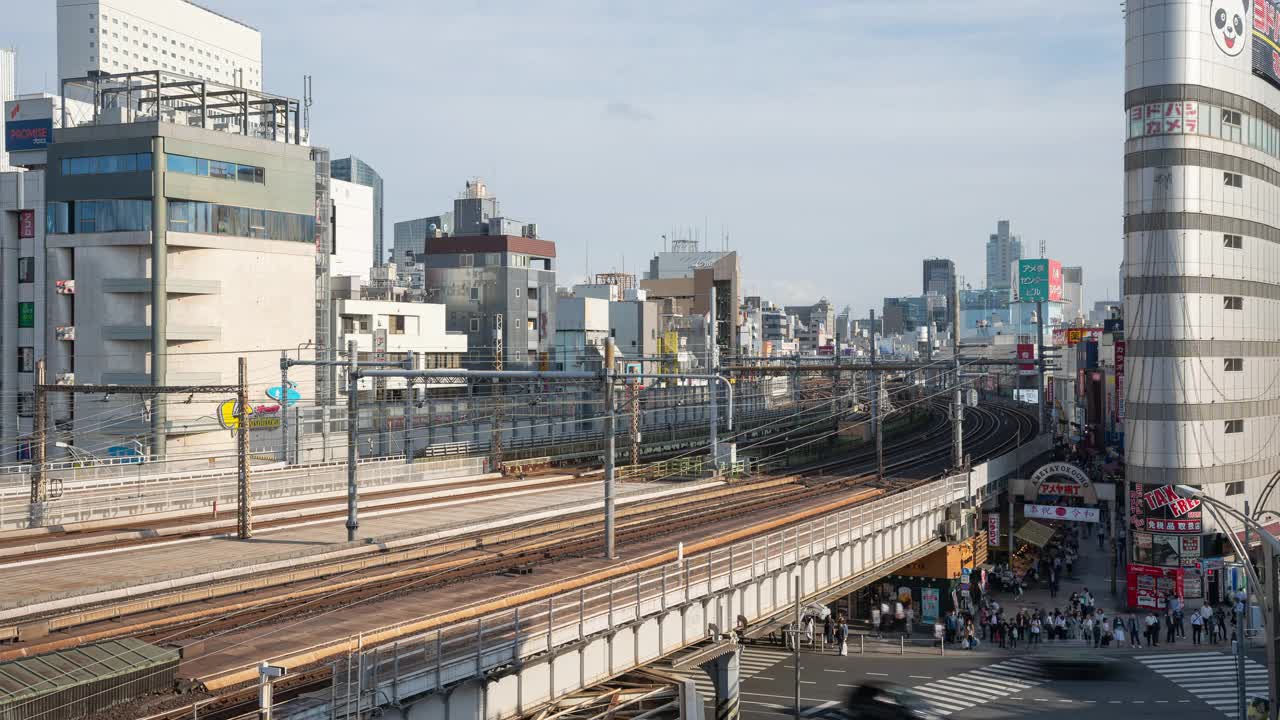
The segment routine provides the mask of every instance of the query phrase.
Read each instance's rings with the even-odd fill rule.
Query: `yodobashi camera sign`
[[[5,151],[12,152],[46,149],[52,141],[53,117],[53,98],[30,98],[17,100],[7,101],[4,108],[5,136]]]
[[[1063,278],[1061,262],[1044,258],[1019,260],[1017,286],[1018,299],[1022,302],[1050,301],[1055,302],[1061,301],[1063,296]]]

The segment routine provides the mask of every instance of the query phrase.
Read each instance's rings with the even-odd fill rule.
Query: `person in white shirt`
[[[1153,647],[1158,646],[1159,632],[1159,621],[1152,611],[1149,610],[1144,620],[1145,626],[1145,633],[1147,638],[1148,646]]]

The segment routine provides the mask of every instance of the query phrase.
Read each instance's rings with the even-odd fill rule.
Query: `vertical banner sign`
[[[1125,416],[1124,385],[1125,362],[1127,350],[1126,341],[1121,340],[1114,343],[1114,355],[1116,394],[1116,413],[1117,421],[1122,422]]]
[[[1055,302],[1061,302],[1063,299],[1063,272],[1061,262],[1054,260],[1048,260],[1048,300]]]
[[[19,217],[19,238],[35,238],[35,211],[32,209],[20,210]]]
[[[998,513],[992,513],[988,515],[988,545],[991,547],[1000,547],[999,539],[1000,533],[1000,517]]]
[[[1034,345],[1030,343],[1019,343],[1016,348],[1017,354],[1019,360],[1034,360],[1035,356]],[[1035,364],[1019,364],[1019,371],[1035,371]]]

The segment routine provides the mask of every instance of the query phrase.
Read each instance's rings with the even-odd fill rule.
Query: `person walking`
[[[1135,614],[1131,613],[1129,617],[1128,626],[1130,647],[1135,648],[1142,648],[1141,642],[1139,639],[1139,624]]]
[[[1191,622],[1192,628],[1192,639],[1193,645],[1200,645],[1203,628],[1203,616],[1197,611],[1192,614]]]
[[[1174,612],[1171,608],[1167,608],[1165,615],[1165,621],[1167,633],[1166,642],[1170,644],[1174,643],[1176,639],[1176,621]]]
[[[1196,613],[1202,617],[1202,625],[1210,643],[1216,644],[1217,640],[1216,629],[1213,622],[1213,613],[1208,603],[1202,603]]]
[[[1144,620],[1145,624],[1145,631],[1147,638],[1148,646],[1153,648],[1158,646],[1160,627],[1159,620],[1154,613],[1154,610],[1149,610]]]
[[[847,642],[849,633],[848,623],[843,615],[841,615],[839,621],[834,630],[834,638],[838,647],[838,652],[840,656],[847,656],[848,652]]]
[[[1032,617],[1030,628],[1031,639],[1029,644],[1033,647],[1039,645],[1042,628],[1042,623],[1038,615]]]
[[[832,616],[828,615],[823,621],[823,636],[824,646],[831,646],[834,644],[835,638],[834,624]]]

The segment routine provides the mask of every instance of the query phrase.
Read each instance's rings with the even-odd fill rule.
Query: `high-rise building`
[[[15,98],[16,70],[16,50],[0,48],[0,108],[4,108],[4,103]],[[0,171],[8,168],[8,156],[4,142],[0,142]],[[4,127],[4,118],[0,118],[0,128]]]
[[[1273,2],[1129,0],[1126,16],[1126,113],[1123,307],[1127,357],[1123,373],[1127,480],[1145,485],[1188,484],[1239,508],[1248,500],[1254,513],[1280,509],[1280,495],[1258,508],[1264,488],[1280,463],[1280,385],[1274,381],[1280,369],[1280,262],[1274,249],[1280,240],[1280,206],[1265,199],[1280,195],[1280,153],[1274,140],[1280,133],[1280,79],[1272,49],[1279,40]]]
[[[333,178],[373,188],[372,243],[372,251],[375,265],[384,265],[387,261],[383,241],[383,179],[373,168],[356,156],[331,160],[330,172]]]
[[[1011,285],[1012,265],[1024,256],[1020,236],[1010,233],[1010,221],[1001,219],[997,224],[997,232],[990,235],[986,248],[986,285],[988,289],[1010,289]]]
[[[941,258],[930,258],[923,260],[923,271],[922,294],[935,293],[949,299],[956,288],[956,275],[955,264],[951,259]]]
[[[57,0],[58,78],[84,77],[94,72],[117,73],[151,70],[162,70],[227,85],[261,91],[263,86],[261,33],[250,26],[187,0]]]

